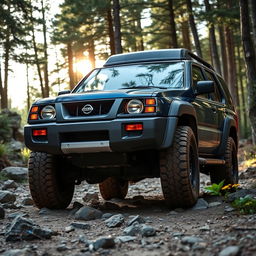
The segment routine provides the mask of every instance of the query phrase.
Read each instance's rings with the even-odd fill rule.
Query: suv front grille
[[[108,114],[114,102],[114,100],[105,100],[103,101],[80,102],[70,103],[64,103],[63,105],[65,109],[68,113],[71,116],[75,117],[80,116],[85,116],[104,115]],[[92,110],[90,111],[85,111],[81,110],[86,106],[88,107]]]
[[[104,131],[96,131],[78,132],[74,132],[60,133],[60,141],[63,142],[72,142],[91,141],[100,141],[109,140],[109,135],[108,131],[102,130]]]

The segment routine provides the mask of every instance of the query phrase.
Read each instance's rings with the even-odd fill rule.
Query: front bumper
[[[96,152],[128,152],[151,149],[163,149],[171,146],[173,137],[177,125],[178,117],[149,117],[147,118],[117,119],[111,120],[98,121],[63,123],[50,123],[26,125],[24,129],[25,143],[28,148],[33,151],[45,152],[53,154],[85,153]],[[67,141],[63,140],[63,134],[72,133],[77,134],[77,133],[95,132],[96,136],[93,139],[77,141],[72,141],[72,138]],[[143,131],[139,132],[126,132],[123,125],[131,123],[143,123]],[[35,129],[47,129],[47,136],[42,140],[38,140],[32,136],[32,132]],[[97,139],[97,133],[104,131],[108,136],[105,140]]]

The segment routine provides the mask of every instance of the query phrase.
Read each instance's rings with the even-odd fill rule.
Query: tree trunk
[[[248,86],[248,98],[249,116],[251,124],[252,130],[253,143],[255,144],[256,143],[255,138],[256,140],[256,110],[255,112],[256,106],[256,64],[255,53],[252,40],[251,41],[250,32],[250,18],[249,13],[248,0],[240,0],[240,13],[241,33],[243,46],[246,66],[247,70]]]
[[[10,50],[10,31],[8,27],[7,29],[6,36],[6,40],[4,44],[4,81],[2,97],[1,104],[1,109],[8,108],[8,80],[9,68]]]
[[[254,47],[256,47],[256,1],[254,0],[250,0],[251,8],[251,15],[252,27],[253,35]]]
[[[32,5],[31,7],[30,14],[30,18],[32,37],[33,49],[34,47],[35,61],[36,65],[39,79],[40,83],[41,93],[43,98],[45,98],[46,97],[44,89],[43,80],[41,72],[39,59],[38,55],[38,51],[35,38],[34,23],[33,18],[33,14]]]
[[[237,83],[237,76],[236,67],[234,47],[234,43],[233,34],[229,26],[226,26],[225,29],[225,34],[227,50],[228,70],[228,84],[234,103],[237,107],[239,104],[238,94]]]
[[[224,29],[222,25],[219,25],[218,29],[220,41],[221,54],[222,64],[222,75],[224,76],[224,80],[227,82],[228,81],[228,77],[227,60],[226,43],[225,38]]]
[[[220,62],[217,45],[215,33],[215,28],[212,22],[210,21],[208,22],[209,32],[210,47],[211,51],[212,61],[214,67],[219,74],[221,74]],[[206,9],[207,14],[208,13],[211,11],[211,7],[209,1],[210,0],[204,0]]]
[[[120,14],[120,7],[119,0],[113,0],[113,4],[114,22],[114,29],[115,27],[114,33],[115,47],[116,53],[122,53],[121,35],[121,31]]]
[[[188,20],[183,20],[181,23],[182,37],[183,43],[183,47],[189,50],[191,50],[191,44],[189,31],[189,27]]]
[[[2,63],[0,58],[0,103],[1,103],[0,107],[2,108],[2,103],[3,93],[3,89],[2,76],[2,72],[1,65]]]
[[[88,48],[89,59],[91,66],[94,70],[95,67],[95,60],[96,62],[95,57],[95,46],[93,38],[92,37],[89,41],[89,50]]]
[[[173,5],[173,0],[168,0],[168,2],[167,0],[168,4],[169,19],[170,29],[171,43],[171,47],[174,48],[178,48],[177,36],[176,31],[176,27],[174,14]]]
[[[107,18],[108,30],[109,40],[111,55],[115,54],[115,44],[114,35],[113,24],[113,20],[111,12],[111,9],[108,9],[107,12]]]
[[[140,12],[137,19],[137,26],[139,34],[139,49],[140,51],[144,51],[144,44],[143,33],[141,23],[141,17]]]
[[[74,79],[73,62],[73,54],[72,47],[71,43],[68,43],[67,46],[68,63],[69,80],[70,91],[71,90],[74,88],[75,84]]]
[[[30,107],[30,91],[29,76],[29,70],[28,61],[26,61],[26,74],[27,86],[26,90],[27,88],[27,111],[29,111]]]
[[[48,55],[47,51],[48,49],[46,33],[46,26],[45,13],[44,2],[45,1],[41,0],[42,14],[43,33],[44,43],[44,82],[45,84],[44,89],[45,93],[45,97],[49,97],[49,84],[48,67]]]
[[[193,13],[192,4],[191,0],[186,0],[187,9],[189,14],[189,21],[191,30],[193,37],[196,50],[197,54],[199,57],[203,57],[201,47],[197,30],[195,22]]]

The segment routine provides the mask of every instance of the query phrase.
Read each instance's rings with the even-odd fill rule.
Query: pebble
[[[135,236],[140,233],[140,229],[139,225],[136,224],[136,225],[129,226],[124,229],[123,233],[126,235],[131,236]]]
[[[2,254],[0,255],[5,256],[35,256],[39,255],[35,252],[37,251],[32,250],[29,248],[26,248],[22,249],[13,249],[6,251]]]
[[[119,236],[115,238],[115,241],[118,242],[126,243],[127,242],[133,241],[138,237],[134,236]]]
[[[78,222],[75,222],[71,223],[71,226],[77,229],[81,229],[86,230],[84,229],[89,230],[91,227],[91,225],[87,223]]]
[[[210,229],[209,225],[206,225],[201,227],[198,229],[201,231],[210,231]]]
[[[0,219],[4,219],[5,217],[5,212],[4,208],[0,205]]]
[[[107,219],[111,217],[112,216],[114,215],[111,213],[105,213],[102,215],[102,219]]]
[[[94,208],[88,206],[84,206],[78,210],[75,214],[75,219],[80,220],[85,220],[85,221],[97,219],[102,217],[102,212]]]
[[[227,212],[231,212],[235,211],[235,208],[234,208],[230,206],[225,206],[225,207],[224,211]]]
[[[143,224],[142,226],[141,224],[141,232],[142,236],[147,237],[155,236],[156,232],[156,230],[151,226]]]
[[[185,236],[181,239],[181,243],[183,244],[187,244],[192,245],[196,243],[203,242],[203,239],[198,237],[192,236]]]
[[[24,199],[23,199],[21,204],[25,206],[30,206],[34,204],[34,200],[33,202],[32,198],[28,197]]]
[[[124,216],[121,214],[117,214],[115,215],[114,215],[106,220],[105,219],[105,224],[110,228],[119,227],[123,224],[124,220]]]
[[[141,224],[144,223],[145,223],[145,219],[142,217],[138,215],[134,216],[132,216],[131,215],[130,220],[128,220],[127,226],[131,226],[132,225],[136,222]]]
[[[95,250],[101,249],[99,248],[107,249],[115,247],[115,243],[114,238],[110,237],[103,237],[99,238],[92,243],[92,244],[93,245],[88,247]]]
[[[58,252],[62,252],[71,249],[64,244],[61,244],[57,246],[56,249]]]
[[[214,207],[216,207],[222,204],[221,202],[212,202],[210,203],[209,204],[209,208]]]
[[[6,181],[5,181],[2,187],[2,190],[14,189],[18,188],[18,187],[17,183],[13,180],[8,180]]]
[[[92,193],[88,192],[88,194],[87,192],[83,198],[82,198],[84,202],[89,203],[95,204],[99,202],[99,197],[97,191],[96,193]]]
[[[76,229],[72,226],[69,226],[65,227],[65,232],[68,233],[69,233],[75,230]]]
[[[239,255],[240,251],[240,247],[238,246],[229,246],[227,247],[220,252],[219,256],[234,256]]]
[[[28,175],[28,168],[20,167],[5,167],[1,172],[4,176],[15,181],[17,181],[19,182],[27,179]]]

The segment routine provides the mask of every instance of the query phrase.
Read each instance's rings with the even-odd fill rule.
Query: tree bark
[[[252,27],[253,35],[254,47],[256,47],[256,1],[254,0],[250,0],[251,10],[251,15]]]
[[[116,53],[122,53],[121,35],[121,31],[120,14],[120,5],[119,0],[113,0],[113,4],[114,22],[114,33],[115,45],[115,49]]]
[[[227,60],[226,43],[225,38],[224,29],[222,25],[219,25],[218,29],[220,41],[221,54],[222,64],[222,74],[226,82],[228,81],[228,77]]]
[[[199,57],[203,57],[200,43],[198,33],[195,22],[193,12],[192,4],[191,0],[186,0],[187,9],[189,14],[189,22],[191,30],[193,37],[196,50],[197,54]]]
[[[167,3],[168,3],[167,7],[168,5],[169,19],[170,29],[171,43],[171,47],[174,48],[178,48],[178,46],[176,30],[175,17],[173,7],[173,0],[168,0]]]
[[[29,69],[28,60],[26,63],[26,72],[27,88],[26,87],[27,95],[27,111],[29,111],[30,107],[30,91],[29,76]]]
[[[71,90],[74,88],[75,84],[74,79],[73,62],[73,54],[72,47],[71,43],[68,43],[67,46],[68,63],[69,80],[70,91]]]
[[[89,50],[88,48],[89,59],[91,66],[94,70],[95,67],[95,61],[96,63],[95,56],[95,46],[93,38],[91,38],[91,40],[89,42]]]
[[[109,43],[110,47],[111,55],[115,54],[115,44],[114,35],[113,24],[113,20],[111,12],[111,9],[108,9],[107,12],[107,21],[108,27]]]
[[[208,22],[209,34],[210,47],[211,51],[212,61],[214,67],[219,74],[221,74],[220,62],[217,45],[215,33],[215,28],[211,20]],[[206,9],[206,12],[210,12],[211,11],[211,7],[209,1],[210,0],[204,0]]]
[[[3,94],[3,90],[2,75],[2,70],[1,65],[2,63],[0,58],[0,106],[2,109],[2,102]]]
[[[43,33],[44,43],[44,80],[45,86],[44,84],[45,97],[49,97],[49,84],[48,67],[48,54],[47,50],[48,50],[46,31],[47,30],[46,26],[45,13],[44,1],[42,0],[41,0],[42,14]]]
[[[182,37],[183,43],[183,47],[189,50],[191,50],[191,44],[189,31],[189,27],[188,20],[183,20],[181,23]]]
[[[137,26],[139,34],[139,49],[140,51],[144,51],[144,45],[143,32],[141,24],[141,14],[139,13],[137,20]]]
[[[251,41],[250,32],[250,20],[249,11],[248,0],[239,0],[240,4],[240,15],[241,33],[244,52],[246,66],[247,70],[248,86],[248,98],[249,116],[251,124],[252,130],[253,143],[255,144],[256,132],[256,78],[256,64],[255,53],[252,40]]]

